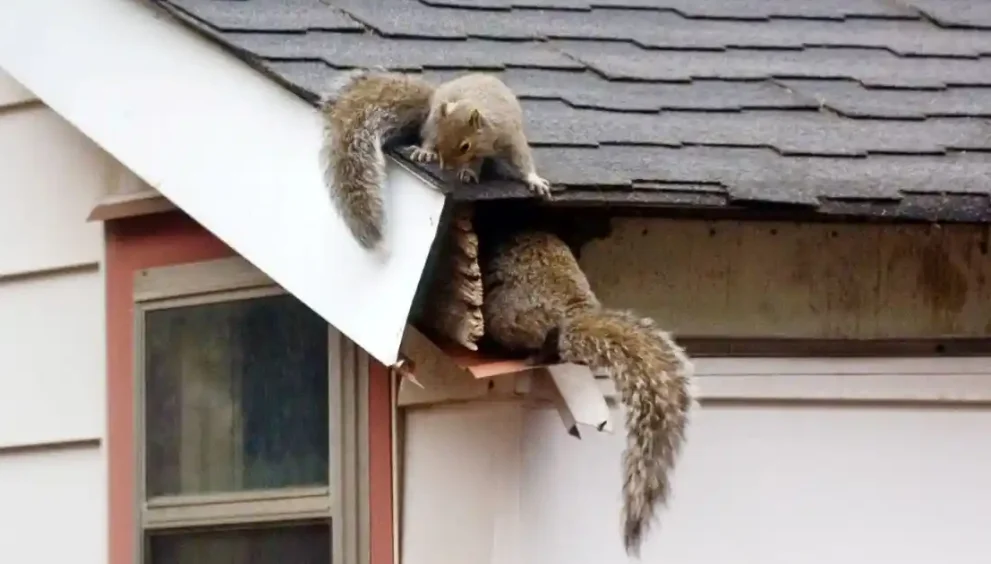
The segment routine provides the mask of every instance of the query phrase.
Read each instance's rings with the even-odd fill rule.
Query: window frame
[[[133,506],[134,562],[146,562],[150,532],[174,530],[205,532],[262,523],[274,525],[300,524],[328,519],[333,564],[367,564],[369,551],[369,449],[361,447],[369,445],[369,381],[358,374],[369,374],[368,357],[328,323],[328,398],[329,452],[327,485],[232,492],[177,495],[146,499],[145,342],[145,314],[150,311],[288,294],[282,288],[240,256],[136,269],[133,273],[133,443],[132,447],[134,476]]]

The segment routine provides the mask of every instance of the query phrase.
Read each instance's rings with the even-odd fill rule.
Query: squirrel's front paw
[[[420,163],[429,163],[437,160],[437,153],[433,151],[420,147],[413,147],[409,157],[412,161]]]
[[[526,177],[526,183],[531,191],[543,198],[547,199],[551,198],[551,194],[549,182],[541,177],[534,173],[532,173]]]
[[[470,168],[466,167],[461,169],[458,173],[458,177],[461,182],[466,183],[478,183],[478,176],[476,172]]]

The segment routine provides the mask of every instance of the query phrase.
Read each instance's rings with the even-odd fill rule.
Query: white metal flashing
[[[386,253],[366,253],[355,242],[334,211],[324,186],[317,158],[322,127],[316,110],[224,51],[146,5],[132,0],[5,0],[0,3],[0,67],[148,183],[381,362],[391,365],[396,359],[408,313],[439,222],[445,197],[414,175],[392,164],[388,172]]]

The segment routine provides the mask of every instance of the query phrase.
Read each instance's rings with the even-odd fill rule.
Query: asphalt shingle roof
[[[539,171],[561,190],[558,201],[605,202],[693,207],[788,204],[805,211],[991,222],[991,0],[155,0],[164,7],[311,101],[336,72],[354,67],[378,65],[442,80],[473,69],[495,72],[519,93]],[[457,197],[486,199],[527,196],[522,185],[497,181],[456,190]]]

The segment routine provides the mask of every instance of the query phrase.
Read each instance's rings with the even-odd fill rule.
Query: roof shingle
[[[337,71],[376,65],[443,80],[474,69],[496,73],[520,95],[540,172],[559,188],[558,200],[701,206],[788,204],[822,212],[991,222],[991,3],[979,0],[155,0],[181,18],[311,100]],[[525,197],[526,189],[509,181],[458,190],[460,198]]]

